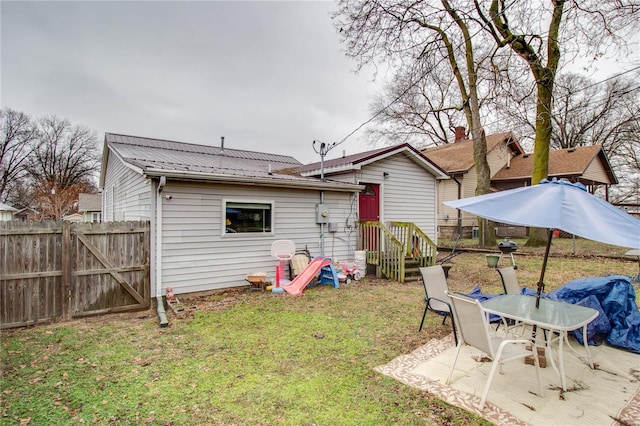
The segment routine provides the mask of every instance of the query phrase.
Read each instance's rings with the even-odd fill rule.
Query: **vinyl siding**
[[[103,221],[127,221],[150,220],[150,180],[137,173],[128,167],[115,155],[110,154],[105,174],[105,185],[103,189]]]
[[[486,155],[492,177],[507,164],[508,158],[510,151],[505,143],[501,143]],[[475,166],[472,166],[464,176],[456,179],[462,182],[462,198],[468,198],[476,195],[477,181]],[[457,210],[443,205],[442,214],[439,218],[439,222],[440,226],[455,226],[458,215]],[[442,201],[450,201],[458,199],[458,193],[457,186],[453,180],[440,183],[445,186],[441,192],[443,197]],[[477,226],[477,216],[462,211],[462,227],[469,227]],[[449,216],[449,220],[445,222],[444,217],[447,213]]]
[[[315,206],[320,200],[320,192],[316,191],[250,187],[229,185],[188,184],[168,182],[163,193],[172,196],[172,200],[162,199],[163,210],[162,263],[163,288],[172,287],[175,293],[196,292],[248,285],[244,279],[249,272],[266,271],[270,279],[274,278],[277,261],[270,253],[272,241],[283,239],[293,240],[298,250],[308,248],[313,257],[320,255],[320,225],[315,223]],[[274,234],[223,234],[224,223],[223,201],[273,202]],[[353,196],[348,193],[325,192],[324,203],[329,206],[331,221],[338,224],[338,232],[331,234],[325,225],[325,256],[340,260],[352,260],[355,249],[355,232],[349,232],[345,225],[353,205],[351,201]]]
[[[585,171],[581,178],[585,179],[592,180],[596,182],[601,182],[612,183],[601,161],[597,158],[591,162]]]
[[[494,149],[487,154],[487,161],[489,165],[490,169],[490,173],[491,177],[495,176],[507,163],[511,154],[511,150],[507,147],[506,143],[502,142],[503,143],[498,144]]]
[[[457,221],[458,213],[457,209],[442,204],[442,202],[456,200],[458,197],[458,183],[452,179],[444,180],[438,182],[439,207],[438,216],[438,224],[441,226],[457,226]],[[457,181],[461,181],[458,177]]]
[[[464,177],[462,181],[462,198],[466,198],[474,196],[477,186],[475,166],[474,165]],[[472,226],[476,226],[477,221],[476,216],[466,212],[462,212],[462,227]]]
[[[329,179],[352,183],[371,183],[380,184],[381,208],[381,215],[380,220],[386,223],[393,221],[413,222],[435,242],[437,242],[436,215],[436,206],[437,198],[435,177],[403,154],[398,154],[364,166],[360,171],[336,175],[331,175]],[[384,172],[388,173],[388,177],[384,177]]]

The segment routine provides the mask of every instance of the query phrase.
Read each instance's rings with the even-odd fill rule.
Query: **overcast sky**
[[[369,104],[378,83],[372,83],[370,74],[354,74],[355,62],[346,58],[329,16],[334,4],[330,2],[13,2],[1,1],[1,104],[36,117],[52,114],[95,129],[101,143],[105,132],[118,133],[219,146],[221,136],[225,136],[225,147],[291,155],[303,163],[320,160],[311,145],[314,138],[329,143],[341,140],[370,117]],[[359,132],[332,151],[328,157],[370,149]]]
[[[328,13],[336,6],[332,1],[251,2],[231,1],[225,2],[145,1],[11,2],[3,0],[0,4],[1,30],[1,67],[0,96],[2,105],[37,117],[54,114],[95,130],[101,143],[106,132],[173,140],[219,146],[221,136],[225,136],[225,147],[291,155],[303,163],[319,161],[320,157],[313,150],[311,141],[339,142],[371,117],[369,107],[372,97],[382,85],[380,79],[374,83],[370,72],[354,74],[355,62],[346,58]],[[327,159],[374,148],[365,143],[362,131],[358,131],[330,153]],[[598,73],[589,76],[597,80],[631,67],[618,63],[609,70],[601,68]],[[637,49],[627,60],[638,66]]]

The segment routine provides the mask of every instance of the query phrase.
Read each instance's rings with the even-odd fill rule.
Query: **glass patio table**
[[[540,299],[540,306],[536,308],[536,297],[525,295],[502,295],[485,300],[482,305],[485,312],[495,314],[503,318],[518,321],[551,332],[551,336],[546,336],[546,347],[549,353],[552,366],[560,376],[562,388],[566,392],[566,383],[563,359],[563,343],[566,339],[569,348],[574,354],[579,355],[573,348],[568,339],[568,332],[583,328],[583,342],[589,365],[592,369],[594,368],[588,346],[587,335],[587,325],[595,319],[599,314],[596,309],[554,300]],[[554,333],[558,333],[558,366],[556,367],[551,346]]]

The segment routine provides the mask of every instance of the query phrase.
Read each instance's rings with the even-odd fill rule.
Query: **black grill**
[[[503,253],[508,254],[516,251],[518,246],[517,242],[512,241],[507,238],[505,238],[503,242],[502,240],[498,245],[498,249]]]

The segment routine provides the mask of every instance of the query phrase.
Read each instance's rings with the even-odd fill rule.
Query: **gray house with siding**
[[[412,146],[406,143],[324,161],[322,171],[320,162],[302,166],[297,169],[303,177],[319,177],[324,171],[324,176],[335,181],[361,185],[365,188],[359,195],[358,206],[359,220],[371,220],[386,223],[393,221],[414,223],[422,229],[432,241],[437,242],[437,226],[436,215],[438,202],[437,181],[449,178],[445,171]]]
[[[103,193],[103,221],[150,220],[152,232],[152,280],[157,298],[170,286],[176,294],[213,290],[246,285],[245,276],[251,272],[263,271],[273,278],[277,261],[270,253],[272,241],[284,239],[293,240],[297,249],[308,249],[314,256],[322,254],[320,249],[324,244],[324,255],[346,260],[355,251],[355,237],[346,226],[348,217],[355,217],[353,200],[363,187],[353,184],[321,180],[277,171],[299,166],[300,162],[289,156],[270,154],[107,133],[105,137],[100,183]],[[316,206],[320,203],[321,193],[329,214],[326,224],[318,224]],[[336,224],[330,237],[321,235],[321,227],[329,228],[329,223]]]
[[[307,168],[295,159],[288,156],[163,140],[106,133],[100,181],[103,196],[102,205],[103,221],[150,220],[152,233],[152,296],[159,297],[170,286],[176,294],[214,290],[247,285],[245,278],[250,272],[263,271],[273,278],[277,261],[269,252],[275,240],[294,240],[297,249],[308,249],[312,256],[323,255],[335,259],[352,261],[357,245],[357,223],[359,216],[360,195],[372,184],[380,187],[380,220],[416,220],[435,241],[436,179],[447,176],[414,149],[406,145],[373,151],[340,167],[328,160],[326,180],[319,179],[314,167]]]

